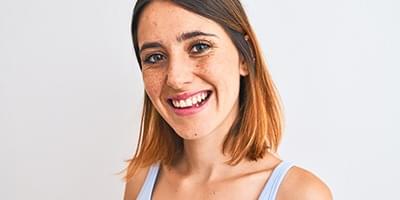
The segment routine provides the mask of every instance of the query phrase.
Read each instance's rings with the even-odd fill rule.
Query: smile
[[[187,115],[195,113],[201,110],[202,108],[206,103],[210,97],[212,93],[210,90],[204,90],[191,95],[187,94],[179,95],[174,97],[168,98],[168,104],[172,107],[176,114],[181,115]]]

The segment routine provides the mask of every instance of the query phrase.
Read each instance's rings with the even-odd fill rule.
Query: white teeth
[[[199,106],[198,104],[202,102],[208,95],[207,92],[203,92],[188,98],[185,100],[172,100],[172,104],[175,105],[173,106],[179,108],[190,107],[194,105],[197,107]]]
[[[179,105],[179,103],[177,101],[173,100],[172,101],[172,105],[173,103],[174,107],[178,107]]]
[[[180,100],[179,105],[180,103],[179,107],[186,107],[186,102],[184,100]]]
[[[197,104],[198,100],[197,97],[192,97],[192,104],[195,104],[193,105]]]
[[[188,107],[192,106],[192,100],[193,99],[190,98],[186,99],[186,106],[190,106]]]

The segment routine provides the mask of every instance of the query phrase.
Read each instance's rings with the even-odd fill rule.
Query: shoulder
[[[314,174],[306,170],[296,166],[293,166],[288,172],[283,181],[278,191],[277,198],[279,200],[288,200],[292,199],[303,200],[312,200],[316,199],[321,200],[333,200],[332,194],[328,186]]]
[[[144,168],[140,168],[131,179],[126,182],[125,187],[124,200],[132,200],[136,199],[146,178],[148,172],[150,167],[146,167]]]

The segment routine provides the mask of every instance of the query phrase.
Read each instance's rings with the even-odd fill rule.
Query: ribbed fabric
[[[282,161],[273,171],[263,189],[259,197],[259,200],[275,200],[277,193],[277,192],[282,181],[288,171],[293,165],[293,163],[291,162]],[[149,170],[144,183],[137,198],[137,200],[151,200],[153,190],[158,173],[160,165],[161,164],[157,163],[153,165],[152,165]]]

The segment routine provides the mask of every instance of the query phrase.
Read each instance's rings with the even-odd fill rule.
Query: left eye
[[[192,53],[201,53],[209,49],[210,47],[210,45],[203,43],[199,43],[194,45],[193,46],[191,50]]]

